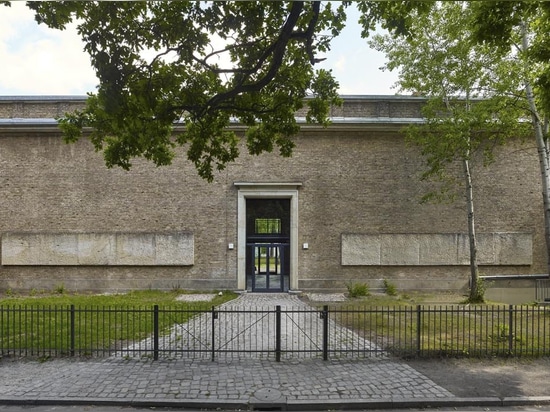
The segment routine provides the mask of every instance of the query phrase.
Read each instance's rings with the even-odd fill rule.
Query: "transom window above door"
[[[281,234],[282,224],[281,219],[275,218],[255,218],[255,234]]]

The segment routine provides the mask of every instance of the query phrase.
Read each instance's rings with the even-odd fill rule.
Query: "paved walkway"
[[[256,294],[242,294],[238,299],[227,302],[219,307],[214,322],[211,313],[207,311],[183,324],[174,324],[170,331],[162,336],[159,342],[160,357],[201,357],[210,360],[212,346],[217,349],[214,356],[236,358],[275,358],[275,306],[281,307],[280,331],[281,358],[301,358],[322,357],[323,341],[323,320],[318,309],[311,307],[294,295],[284,294]],[[339,357],[345,356],[348,351],[356,351],[351,356],[357,357],[357,352],[369,353],[373,356],[386,356],[382,348],[378,347],[354,332],[328,318],[328,347],[338,351]],[[125,357],[132,356],[136,357],[153,356],[153,339],[146,339],[120,350],[116,355]],[[334,295],[324,295],[330,298]]]
[[[99,404],[255,409],[267,408],[283,410],[362,408],[387,407],[418,407],[444,405],[503,405],[503,400],[495,398],[477,400],[458,398],[405,363],[385,357],[379,357],[356,360],[286,359],[279,363],[271,359],[217,359],[213,361],[207,359],[163,358],[157,361],[116,356],[105,359],[80,361],[62,359],[45,362],[4,360],[0,362],[0,403]],[[295,297],[288,295],[265,295],[247,294],[229,304],[233,307],[238,304],[243,307],[304,304]]]

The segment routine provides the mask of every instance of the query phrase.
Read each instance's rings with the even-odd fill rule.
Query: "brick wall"
[[[130,172],[106,168],[101,157],[86,140],[70,145],[64,144],[58,132],[47,128],[21,132],[0,128],[0,233],[19,232],[58,233],[161,232],[192,233],[194,240],[194,264],[190,266],[161,267],[21,266],[0,266],[0,289],[50,289],[62,282],[67,289],[196,288],[237,288],[237,251],[228,249],[228,243],[237,243],[237,182],[302,182],[299,189],[298,266],[300,290],[342,289],[347,281],[365,281],[376,287],[385,279],[391,279],[400,287],[423,288],[458,288],[467,284],[468,266],[342,266],[341,261],[342,235],[348,233],[377,234],[467,233],[464,199],[460,195],[454,204],[419,204],[420,197],[429,189],[429,185],[418,181],[422,163],[417,150],[406,146],[401,135],[391,127],[373,129],[369,124],[344,123],[327,128],[305,127],[295,140],[297,145],[292,159],[283,159],[272,153],[254,157],[244,153],[211,183],[201,180],[181,149],[172,166],[158,168],[138,158]],[[474,166],[478,232],[512,232],[533,233],[533,265],[483,266],[484,274],[542,273],[546,270],[538,164],[534,143],[517,141],[499,149],[495,163],[488,167]],[[356,99],[333,111],[335,117],[418,117],[421,100],[412,98],[383,100]],[[55,117],[80,102],[0,102],[0,117]],[[300,248],[303,243],[310,244],[307,250]]]
[[[85,104],[85,99],[71,96],[50,98],[40,97],[4,97],[0,96],[0,119],[27,118],[57,118],[63,116],[66,112],[71,112],[77,109],[82,109]]]

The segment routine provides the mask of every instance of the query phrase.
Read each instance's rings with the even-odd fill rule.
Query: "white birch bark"
[[[470,255],[470,275],[471,279],[470,286],[470,301],[474,302],[484,298],[483,297],[479,290],[480,285],[479,282],[479,273],[477,257],[477,244],[475,226],[474,204],[473,187],[472,179],[468,157],[466,157],[463,161],[464,176],[466,185],[466,198],[467,202],[468,224],[469,243]]]
[[[524,82],[525,86],[526,97],[531,114],[532,122],[535,134],[542,181],[542,192],[544,212],[544,218],[545,234],[547,257],[547,270],[550,275],[550,195],[549,191],[550,185],[550,172],[549,151],[548,142],[544,133],[544,127],[543,122],[539,114],[536,104],[532,85],[527,75]],[[528,31],[525,22],[521,23],[522,46],[522,50],[525,54],[529,47]]]

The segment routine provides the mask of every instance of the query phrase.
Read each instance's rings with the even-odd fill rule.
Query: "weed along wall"
[[[363,282],[377,289],[386,278],[400,289],[459,289],[468,286],[467,212],[460,192],[453,204],[419,204],[420,198],[433,186],[418,179],[423,165],[418,149],[406,145],[400,130],[407,124],[421,122],[420,109],[424,100],[416,97],[346,97],[343,107],[333,109],[333,124],[327,128],[303,124],[292,158],[281,158],[276,154],[248,155],[243,143],[240,157],[210,183],[200,179],[182,148],[171,166],[157,167],[140,158],[135,160],[130,171],[106,168],[102,157],[86,139],[70,145],[64,144],[54,118],[85,104],[82,97],[0,97],[0,290],[51,290],[62,284],[66,290],[122,291],[132,289],[219,289],[269,291],[321,291],[344,290],[347,282]],[[486,168],[474,160],[473,166],[481,271],[486,276],[542,273],[546,271],[540,181],[535,144],[517,140],[497,149],[495,162]],[[242,126],[232,126],[240,134]]]

